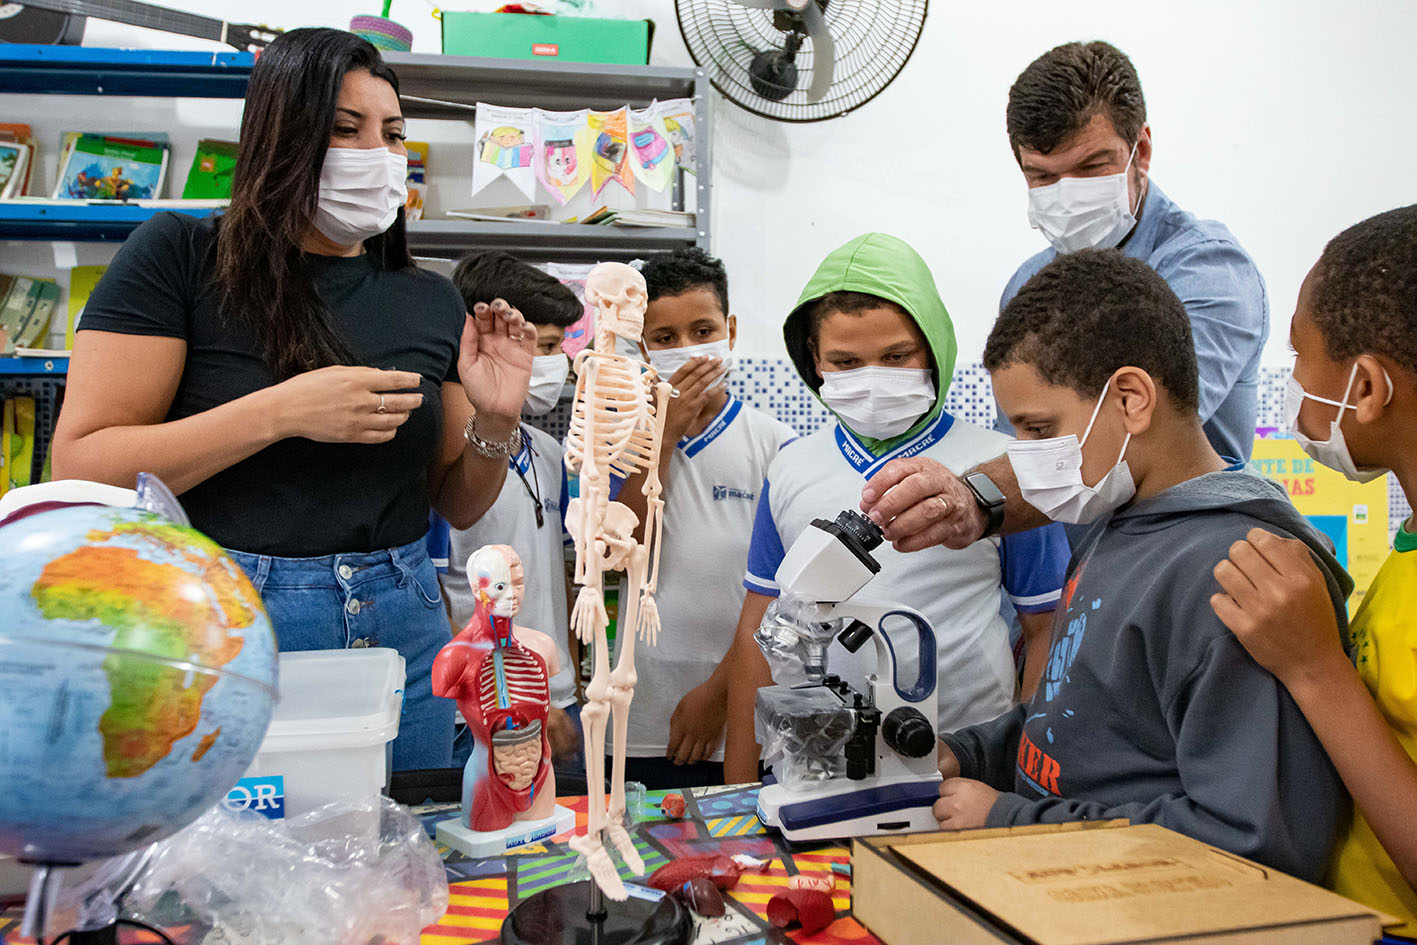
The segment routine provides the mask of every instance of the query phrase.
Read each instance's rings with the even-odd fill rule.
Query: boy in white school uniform
[[[923,455],[961,472],[1002,451],[1007,437],[951,416],[943,407],[957,352],[952,323],[925,262],[906,242],[876,232],[857,238],[830,254],[809,283],[783,329],[787,349],[803,379],[835,416],[835,422],[786,446],[772,462],[759,499],[744,585],[748,591],[738,626],[730,688],[725,773],[729,783],[757,780],[759,755],[752,724],[756,690],[773,682],[753,636],[778,589],[774,577],[785,552],[815,518],[831,519],[843,509],[857,509],[864,482],[892,458]],[[1052,613],[1059,599],[1068,557],[1066,539],[1057,525],[1045,529],[979,542],[960,552],[939,547],[908,555],[884,545],[873,552],[883,567],[862,593],[865,597],[914,607],[930,621],[937,639],[938,732],[997,717],[1013,705],[1017,683],[1007,627],[1000,615],[1001,595],[1006,592],[1019,613],[1027,647],[1023,691],[1032,692],[1046,660]]]
[[[744,593],[741,584],[758,492],[772,458],[795,434],[786,424],[734,398],[726,387],[736,336],[736,319],[729,310],[727,276],[722,263],[696,247],[653,256],[642,266],[649,298],[643,334],[651,363],[679,394],[669,401],[660,470],[665,506],[657,599],[662,625],[657,645],[636,648],[637,685],[627,739],[627,777],[655,788],[722,783],[722,731],[726,706],[728,658]],[[642,474],[627,481],[617,496],[643,519]]]
[[[444,593],[455,628],[460,630],[471,618],[475,603],[466,576],[467,558],[481,546],[496,543],[511,545],[522,559],[527,593],[516,622],[554,637],[560,659],[560,670],[551,678],[548,731],[557,766],[574,769],[580,734],[575,667],[570,658],[563,519],[567,498],[567,483],[560,442],[529,423],[521,423],[522,448],[510,459],[508,475],[495,503],[472,528],[451,531],[448,571],[442,577]],[[569,361],[560,348],[566,328],[582,316],[584,309],[571,290],[551,276],[503,252],[491,251],[468,255],[456,266],[452,278],[470,310],[475,303],[503,299],[519,311],[538,333],[537,351],[523,416],[538,416],[549,412],[558,401],[569,372]]]

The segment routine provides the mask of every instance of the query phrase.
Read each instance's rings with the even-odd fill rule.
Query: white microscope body
[[[851,599],[881,568],[869,553],[883,541],[879,528],[863,517],[847,510],[831,522],[816,519],[788,550],[775,576],[783,596],[770,608],[757,637],[771,661],[783,666],[785,657],[799,658],[808,682],[793,687],[775,686],[759,690],[757,712],[759,730],[773,730],[800,750],[789,753],[777,783],[765,786],[759,794],[758,815],[764,824],[778,828],[788,840],[801,841],[938,829],[931,811],[941,778],[936,766],[936,654],[934,632],[922,614],[903,606]],[[863,670],[864,681],[848,681],[827,672],[828,647],[838,662],[850,662],[869,637],[874,645],[875,664]],[[911,625],[917,644],[913,685],[901,686],[900,664],[911,662],[911,653],[898,653],[888,626]],[[844,768],[838,739],[808,747],[822,727],[845,719]],[[817,715],[798,715],[804,705],[821,707]],[[836,640],[845,652],[830,646]]]

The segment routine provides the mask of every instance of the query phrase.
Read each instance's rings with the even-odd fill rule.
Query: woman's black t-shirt
[[[385,272],[367,255],[356,257],[305,256],[319,294],[333,314],[333,322],[364,365],[420,373],[423,402],[389,443],[374,445],[322,443],[298,437],[281,440],[186,491],[179,498],[195,527],[226,547],[257,554],[297,557],[370,551],[410,543],[427,532],[430,501],[427,475],[442,436],[441,383],[457,380],[457,357],[465,306],[456,288],[445,278],[413,267]],[[208,275],[216,221],[163,212],[137,228],[118,253],[85,306],[79,329],[180,338],[188,344],[183,374],[166,419],[172,421],[194,415],[274,384],[248,329],[222,319]]]

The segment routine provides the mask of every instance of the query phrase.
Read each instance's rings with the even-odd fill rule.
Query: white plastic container
[[[344,650],[285,653],[279,656],[279,701],[263,743],[241,784],[249,790],[249,803],[228,806],[250,806],[270,815],[260,802],[259,793],[271,791],[274,777],[282,778],[284,817],[294,817],[331,802],[374,804],[389,778],[392,740],[398,735],[405,677],[405,659],[391,647]]]

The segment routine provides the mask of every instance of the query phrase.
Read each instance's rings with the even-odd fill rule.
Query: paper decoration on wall
[[[629,153],[627,127],[628,123],[628,106],[608,112],[589,111],[586,126],[580,132],[576,141],[585,143],[590,152],[592,199],[598,199],[609,180],[617,180],[630,195],[636,192]]]
[[[588,110],[558,112],[534,109],[534,164],[536,176],[557,201],[564,205],[589,179],[591,162],[587,136],[578,133],[586,127]]]
[[[532,138],[533,110],[528,108],[511,108],[479,103],[476,108],[475,124],[477,140],[471,192],[474,196],[499,177],[506,176],[531,203],[534,199],[536,178],[533,168],[534,147],[531,142]]]
[[[594,264],[563,264],[548,262],[539,267],[568,287],[582,303],[584,310],[582,317],[566,328],[562,343],[562,350],[569,357],[574,358],[575,354],[588,346],[593,339],[594,329],[594,307],[586,304],[584,298],[585,281]]]
[[[1258,436],[1249,465],[1254,471],[1275,481],[1284,487],[1296,509],[1333,542],[1335,556],[1354,579],[1356,588],[1348,603],[1350,614],[1354,614],[1389,550],[1389,509],[1387,476],[1366,484],[1355,483],[1309,458],[1292,438]]]
[[[631,167],[636,178],[658,192],[663,192],[673,179],[675,164],[671,147],[668,141],[668,133],[658,112],[658,103],[652,103],[647,109],[629,111],[629,137],[631,156]]]
[[[674,150],[675,161],[679,168],[691,174],[695,173],[695,154],[696,128],[693,101],[689,99],[677,99],[659,102],[658,113],[663,122],[667,138]]]

